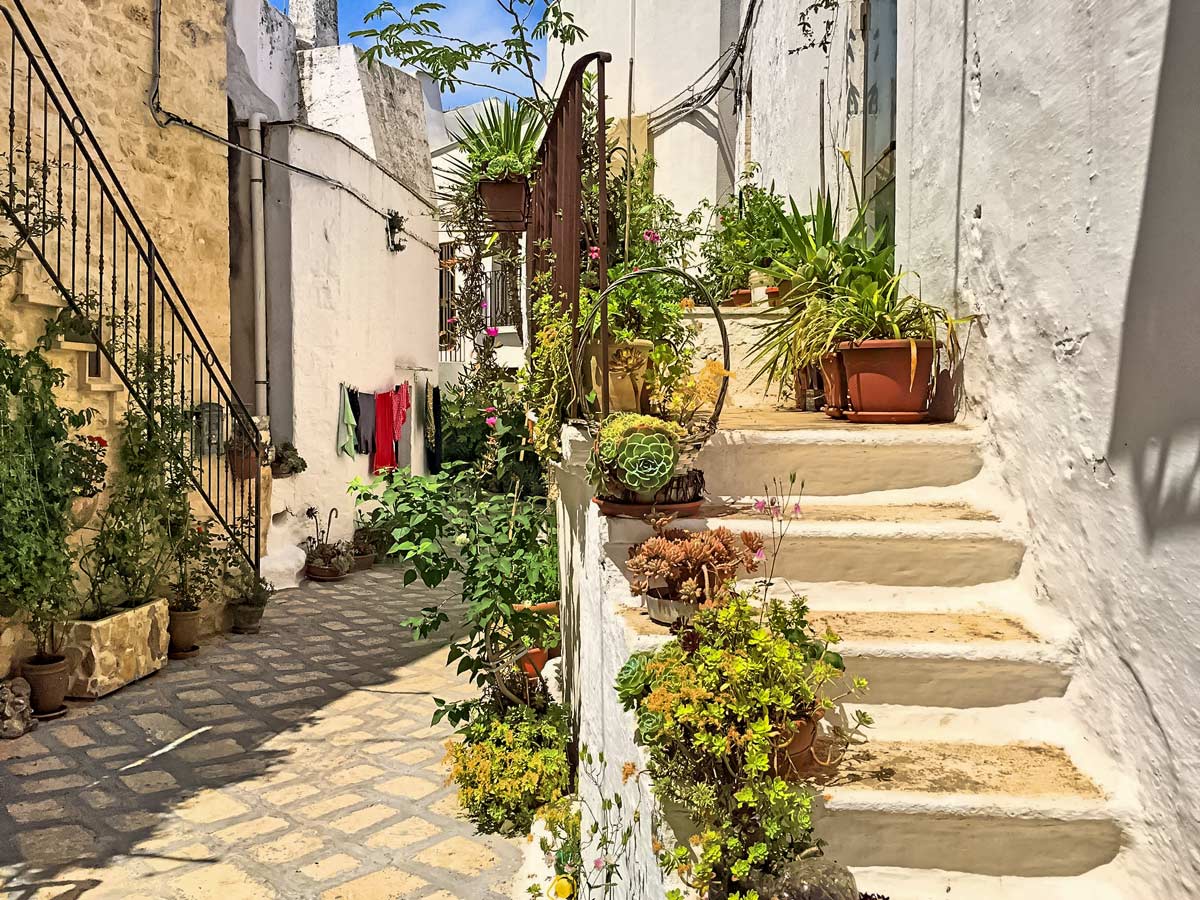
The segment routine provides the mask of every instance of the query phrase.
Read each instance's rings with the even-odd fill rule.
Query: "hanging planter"
[[[685,426],[646,413],[650,403],[639,400],[637,411],[623,409],[613,390],[612,364],[596,372],[596,361],[604,356],[592,351],[592,384],[605,416],[602,421],[590,421],[595,440],[588,472],[596,492],[594,499],[604,515],[640,518],[658,513],[682,516],[696,515],[703,503],[704,473],[694,466],[696,455],[716,430],[727,392],[731,359],[728,336],[719,308],[704,285],[692,275],[672,267],[653,267],[635,271],[613,282],[598,297],[579,327],[580,335],[590,335],[593,321],[602,309],[606,309],[609,293],[636,278],[665,275],[683,279],[714,312],[721,336],[723,354],[720,385],[710,416]],[[602,342],[577,340],[574,372],[580,372],[583,353]],[[607,377],[610,388],[606,410],[601,391]],[[615,345],[610,345],[610,360]]]
[[[903,424],[924,422],[927,418],[932,389],[932,376],[935,348],[934,340],[867,340],[856,343],[843,341],[837,348],[843,364],[851,409],[845,417],[852,422]]]
[[[502,179],[483,179],[478,182],[478,193],[485,206],[491,230],[499,232],[524,232],[527,227],[528,212],[529,182],[527,176],[511,175]]]
[[[227,467],[235,480],[242,481],[250,481],[255,479],[259,473],[261,460],[261,452],[255,441],[247,434],[238,429],[229,439],[225,446]]]

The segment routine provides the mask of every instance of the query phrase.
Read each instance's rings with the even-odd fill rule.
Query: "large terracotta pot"
[[[636,340],[631,342],[610,342],[608,374],[610,412],[633,412],[646,414],[650,412],[649,392],[645,383],[650,354],[654,347],[653,341],[645,340]],[[590,347],[591,382],[597,394],[596,404],[600,403],[602,379],[599,342],[595,342]]]
[[[21,676],[30,683],[31,693],[30,703],[35,717],[45,717],[53,715],[63,709],[69,681],[68,664],[65,657],[57,656],[45,661],[28,660],[21,665]]]
[[[773,772],[786,779],[802,777],[804,772],[813,768],[814,762],[811,751],[816,741],[818,724],[825,714],[824,709],[818,709],[809,718],[797,721],[793,724],[787,740],[782,742],[774,751],[772,765]]]
[[[503,232],[522,232],[526,230],[528,197],[528,180],[524,177],[504,180],[481,180],[478,185],[478,192],[486,207],[490,226],[493,230]]]
[[[253,450],[243,450],[232,449],[227,452],[227,465],[234,479],[241,481],[249,481],[254,479],[258,474],[260,467],[258,456]]]
[[[853,422],[911,423],[924,421],[927,417],[932,386],[931,379],[934,356],[934,343],[931,339],[912,342],[906,340],[871,340],[856,344],[847,342],[837,345],[844,364],[852,412],[845,416]],[[912,358],[912,346],[916,345],[916,364],[914,369]]]

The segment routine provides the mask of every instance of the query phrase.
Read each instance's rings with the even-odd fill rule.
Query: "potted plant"
[[[196,521],[188,510],[174,542],[176,576],[169,600],[169,655],[173,660],[193,657],[199,650],[197,642],[200,627],[202,600],[214,594],[223,568],[223,559],[209,523]]]
[[[368,533],[362,530],[356,530],[350,546],[350,551],[353,558],[352,571],[357,572],[368,570],[373,567],[377,556],[374,543]]]
[[[307,463],[299,453],[295,445],[290,442],[282,442],[276,447],[274,459],[271,468],[273,477],[277,479],[284,478],[304,472],[307,468]]]
[[[67,456],[64,462],[69,468],[75,485],[70,510],[70,519],[75,528],[82,528],[94,518],[97,509],[99,495],[104,491],[107,469],[105,460],[108,444],[103,437],[90,435],[75,437],[65,448]]]
[[[537,150],[544,130],[543,119],[530,104],[511,104],[506,102],[487,105],[473,123],[460,118],[454,137],[467,158],[456,166],[451,164],[451,177],[469,183],[474,182],[479,197],[486,210],[489,228],[498,232],[520,232],[525,231],[528,213],[529,178],[534,170]]]
[[[530,605],[525,608],[530,620],[520,628],[521,638],[526,648],[518,655],[518,663],[527,678],[539,679],[545,666],[549,661],[558,657],[561,645],[560,623],[557,615],[548,614],[540,610],[536,611]]]
[[[311,505],[306,511],[306,516],[313,521],[315,535],[305,540],[306,562],[305,572],[307,577],[317,581],[337,581],[342,579],[352,571],[354,561],[348,544],[343,541],[334,542],[330,540],[332,521],[339,515],[336,508],[331,509],[324,528],[322,528],[319,517],[319,510]]]
[[[235,479],[241,481],[250,481],[258,476],[262,458],[262,450],[259,445],[256,431],[252,432],[245,427],[235,427],[225,446],[227,467]]]
[[[604,515],[639,517],[654,511],[681,515],[694,514],[702,504],[703,474],[695,469],[680,470],[680,441],[686,433],[681,426],[655,417],[631,413],[616,413],[601,422],[588,464],[589,476],[596,493],[596,501]]]
[[[763,537],[752,532],[745,532],[738,536],[725,527],[701,532],[669,527],[670,517],[664,516],[651,519],[656,535],[629,549],[628,569],[632,573],[631,588],[634,594],[645,598],[650,619],[661,624],[672,625],[678,621],[690,619],[703,604],[716,602],[727,599],[731,584],[741,569],[753,574],[764,554]]]
[[[271,583],[254,574],[248,567],[243,567],[242,575],[237,587],[237,595],[232,605],[233,619],[233,633],[242,635],[257,634],[261,631],[261,622],[265,609],[275,590]]]
[[[714,296],[729,298],[721,303],[727,306],[745,306],[752,302],[754,288],[768,287],[769,282],[761,270],[772,263],[782,236],[776,212],[782,212],[783,202],[772,186],[764,187],[757,183],[757,169],[751,168],[744,176],[737,190],[711,211],[716,225],[709,231],[700,247],[706,279]]]
[[[32,600],[26,607],[27,623],[34,638],[35,654],[21,664],[21,676],[29,682],[31,691],[30,701],[34,716],[40,719],[55,718],[67,712],[64,702],[68,689],[69,677],[68,662],[63,650],[70,600],[74,598],[69,583],[64,579],[58,587],[58,592]]]
[[[810,812],[815,785],[805,782],[809,771],[803,764],[789,770],[788,755],[798,734],[808,742],[804,754],[814,751],[808,728],[848,695],[867,686],[856,678],[849,692],[833,688],[845,678],[841,658],[829,649],[836,635],[817,635],[809,625],[803,599],[768,601],[762,609],[751,605],[749,594],[733,593],[726,602],[704,606],[661,650],[634,654],[616,677],[616,691],[624,706],[636,714],[636,741],[645,748],[654,793],[665,808],[683,809],[695,831],[694,837],[660,853],[659,862],[708,897],[753,890],[757,882],[816,846]],[[820,737],[822,761],[854,740],[871,719],[860,712],[850,730],[828,727]]]

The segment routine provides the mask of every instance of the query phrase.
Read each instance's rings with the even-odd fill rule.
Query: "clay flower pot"
[[[351,573],[348,571],[343,572],[332,566],[324,566],[316,564],[307,564],[305,568],[305,576],[315,581],[331,582],[343,580]]]
[[[481,180],[478,184],[478,192],[486,207],[490,226],[494,231],[505,232],[522,232],[526,230],[529,186],[527,178],[519,177],[502,180]]]
[[[245,605],[237,605],[232,607],[233,621],[232,631],[236,634],[258,634],[261,630],[261,623],[266,607]]]
[[[171,654],[179,654],[193,650],[197,645],[201,614],[198,609],[188,611],[170,611],[169,616],[169,649]]]
[[[844,418],[849,403],[844,366],[839,353],[830,353],[822,357],[820,363],[820,369],[824,385],[825,405],[824,410],[827,416],[834,418]]]
[[[520,666],[527,678],[534,679],[540,677],[542,670],[550,659],[548,651],[542,648],[527,648],[519,660]]]
[[[722,305],[734,307],[738,307],[750,305],[752,297],[752,292],[749,288],[732,291],[729,297]]]
[[[860,343],[844,342],[837,346],[844,365],[852,410],[845,417],[855,422],[903,424],[926,421],[932,388],[931,378],[935,349],[933,340],[868,340]],[[916,364],[913,368],[913,344],[916,348]]]
[[[226,459],[227,465],[234,479],[241,481],[249,481],[254,479],[258,474],[260,466],[258,457],[253,450],[240,451],[235,449],[230,449],[227,453]]]
[[[824,718],[825,710],[817,709],[810,717],[793,723],[789,737],[776,748],[773,755],[772,768],[775,773],[786,779],[801,776],[807,770],[811,770],[814,764],[811,751],[816,741],[818,724]]]
[[[64,703],[69,681],[68,664],[65,657],[59,656],[40,661],[36,658],[24,662],[21,667],[21,676],[30,683],[31,693],[30,703],[35,717],[51,717],[65,710]]]
[[[356,555],[352,556],[354,561],[350,572],[359,572],[368,570],[372,568],[376,560],[376,554],[372,552],[367,554]]]

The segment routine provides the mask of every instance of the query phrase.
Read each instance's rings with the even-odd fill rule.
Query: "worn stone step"
[[[1110,866],[1103,866],[1082,876],[1040,877],[989,876],[968,873],[893,867],[852,867],[860,891],[887,897],[892,900],[1031,900],[1123,900],[1126,896],[1115,883],[1120,877],[1117,872],[1109,873]]]
[[[772,478],[796,473],[804,482],[806,496],[836,496],[923,487],[942,487],[963,483],[975,477],[982,470],[983,458],[978,430],[963,425],[887,426],[856,425],[827,418],[824,414],[764,408],[728,410],[723,414],[719,429],[699,454],[697,464],[705,473],[707,490],[711,496],[747,496],[761,493]]]
[[[826,777],[814,815],[816,834],[837,849],[838,860],[850,866],[885,866],[947,870],[993,876],[1073,876],[1111,862],[1124,844],[1123,832],[1110,811],[1104,792],[1059,748],[1046,743],[993,743],[919,739],[889,740],[885,733],[852,750],[835,774]]]
[[[1026,550],[1018,532],[992,514],[964,503],[866,504],[805,503],[803,517],[789,524],[773,574],[775,578],[811,582],[839,581],[880,585],[957,587],[1009,580],[1018,574]],[[696,518],[677,520],[680,528],[709,529],[723,525],[735,531],[750,531],[762,535],[770,547],[773,526],[769,517],[742,504],[706,507]],[[620,563],[626,558],[627,547],[651,535],[650,526],[638,519],[609,519],[609,554]]]

